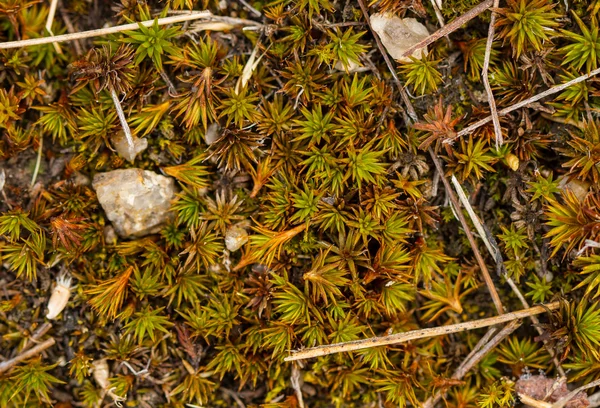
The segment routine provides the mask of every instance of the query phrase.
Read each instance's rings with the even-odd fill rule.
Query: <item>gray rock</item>
[[[99,201],[117,233],[124,238],[139,237],[158,232],[163,224],[174,215],[169,211],[170,203],[176,193],[174,180],[147,170],[137,169],[125,169],[96,174],[91,185],[96,191]]]
[[[141,139],[134,135],[132,136],[133,140],[134,147],[134,151],[131,151],[125,135],[123,131],[120,131],[112,137],[112,144],[115,149],[120,156],[124,158],[131,163],[133,163],[138,154],[146,150],[148,146],[148,142],[146,138],[141,138]]]

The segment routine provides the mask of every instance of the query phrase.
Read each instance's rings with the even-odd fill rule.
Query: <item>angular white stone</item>
[[[400,18],[390,13],[378,13],[370,16],[370,20],[372,28],[379,36],[388,53],[396,60],[403,62],[410,62],[410,58],[401,55],[411,47],[428,37],[429,33],[426,27],[413,18]],[[425,47],[416,50],[412,55],[415,58],[420,59],[427,54],[427,48]]]
[[[158,232],[164,223],[175,215],[169,211],[171,202],[176,192],[174,180],[147,170],[137,169],[122,169],[96,174],[93,180],[92,185],[97,194],[99,201],[117,233],[124,238],[139,237]]]
[[[234,252],[241,248],[248,240],[248,234],[245,229],[238,226],[232,226],[227,229],[225,236],[225,243],[227,248],[230,252]]]
[[[133,163],[138,154],[146,150],[148,146],[148,142],[146,138],[139,138],[133,134],[133,139],[134,149],[133,156],[131,153],[129,145],[123,131],[119,131],[118,133],[114,135],[111,139],[112,145],[119,155],[131,163]]]

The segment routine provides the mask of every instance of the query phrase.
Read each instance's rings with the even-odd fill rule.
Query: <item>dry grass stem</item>
[[[52,29],[52,23],[53,23],[57,7],[58,0],[51,0],[50,6],[49,10],[45,27],[52,37],[53,36],[54,36]],[[58,54],[62,54],[62,51],[58,43],[53,43],[55,49]]]
[[[486,0],[455,19],[432,34],[423,40],[406,50],[402,55],[404,57],[410,56],[417,50],[425,47],[431,44],[440,38],[446,36],[460,28],[463,25],[488,9],[492,6],[494,0]]]
[[[497,311],[500,314],[504,313],[504,309],[501,301],[481,254],[478,249],[477,244],[463,214],[460,210],[461,206],[453,190],[445,176],[443,165],[431,148],[430,147],[429,152],[437,170],[440,174],[443,183],[450,200],[456,209],[456,215],[460,222],[464,230],[468,240],[472,248],[477,261],[482,273],[485,282],[487,286]]]
[[[546,97],[562,91],[567,88],[578,83],[600,74],[600,67],[587,74],[582,75],[572,80],[562,84],[554,86],[532,97],[520,102],[498,111],[498,115],[502,116],[540,100]],[[456,139],[465,135],[469,134],[480,127],[492,121],[492,117],[491,115],[473,124],[458,132],[456,136],[446,140],[445,143],[450,143]]]
[[[494,96],[489,81],[489,66],[493,41],[495,33],[495,26],[496,14],[492,9],[487,40],[483,66],[481,75],[483,80],[485,90],[488,98],[488,102],[494,127],[496,147],[498,149],[503,143],[503,138],[495,101]],[[499,7],[499,0],[494,0],[493,8],[496,9]]]
[[[135,158],[135,148],[133,139],[130,128],[126,120],[125,115],[123,110],[118,96],[115,90],[110,86],[110,93],[118,115],[121,124],[128,143],[130,157]]]
[[[487,249],[491,256],[496,260],[498,269],[503,272],[504,277],[513,292],[517,297],[524,308],[529,308],[529,304],[518,287],[511,278],[507,276],[503,268],[503,261],[500,249],[493,240],[488,239],[488,233],[485,227],[473,209],[462,187],[453,174],[452,182],[462,203],[466,209],[472,222],[477,230]],[[546,349],[552,358],[557,370],[562,377],[566,375],[552,348],[547,345],[547,341],[543,341]],[[537,332],[541,335],[543,331],[539,325],[539,320],[534,316],[530,317]]]
[[[556,310],[559,306],[559,302],[553,302],[542,306],[536,306],[518,311],[514,312],[510,312],[497,316],[461,323],[450,325],[416,330],[385,336],[315,347],[302,350],[292,351],[292,355],[285,358],[284,361],[293,361],[307,359],[343,352],[353,351],[387,345],[398,344],[413,340],[444,335],[482,328],[504,323],[543,313],[549,310]]]
[[[473,350],[465,359],[450,378],[460,380],[495,347],[508,336],[514,332],[522,323],[518,320],[514,320],[508,324],[499,332],[491,338],[494,332],[491,328],[486,334],[477,344]],[[439,390],[435,395],[430,398],[423,404],[423,408],[433,408],[439,401],[442,398],[443,392]]]
[[[135,30],[139,29],[138,23],[131,23],[112,27],[67,34],[57,36],[37,38],[32,39],[0,43],[0,49],[19,48],[35,45],[70,41],[107,35],[130,30]],[[250,20],[240,19],[229,17],[214,16],[210,11],[199,11],[195,12],[185,12],[187,13],[157,19],[158,26],[202,19],[218,21],[222,21],[236,26],[243,25],[251,25],[261,27],[261,24]],[[139,23],[148,28],[154,24],[154,20],[147,20]]]
[[[562,408],[573,398],[579,393],[586,390],[600,385],[600,379],[597,379],[570,392],[566,396],[552,404],[551,408]]]
[[[26,360],[39,354],[56,343],[54,338],[49,338],[43,342],[38,344],[29,350],[22,353],[11,359],[4,362],[0,363],[0,374],[7,371],[13,367],[20,362]]]

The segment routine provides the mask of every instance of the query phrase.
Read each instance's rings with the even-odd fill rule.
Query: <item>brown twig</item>
[[[35,346],[29,350],[22,353],[11,359],[4,362],[0,363],[0,374],[7,371],[20,362],[32,357],[40,353],[55,344],[55,338],[50,338]]]
[[[77,32],[74,27],[70,18],[67,11],[65,9],[61,8],[60,12],[66,27],[69,33],[73,34]],[[81,44],[80,40],[76,39],[78,40],[74,40],[73,44],[75,49],[75,54],[78,56],[83,54],[83,48]]]
[[[559,302],[554,302],[543,306],[537,306],[488,318],[450,325],[415,330],[386,336],[369,338],[360,340],[321,346],[300,350],[293,351],[292,355],[285,358],[284,361],[292,361],[318,357],[342,352],[346,352],[382,346],[402,343],[413,340],[438,336],[492,326],[524,318],[559,308]]]
[[[51,323],[47,322],[39,326],[35,332],[30,336],[28,340],[29,340],[24,346],[21,351],[21,353],[29,349],[32,344],[39,344],[39,339],[42,337],[53,327]]]
[[[469,216],[490,254],[495,260],[497,264],[497,270],[501,273],[524,308],[530,307],[527,301],[513,280],[506,274],[500,249],[497,244],[493,239],[488,239],[489,232],[476,214],[469,202],[464,191],[456,178],[452,175],[452,182],[463,205],[467,210]],[[564,377],[565,373],[553,350],[545,339],[544,343],[545,347],[552,359],[560,375]],[[539,324],[539,320],[534,316],[530,317],[537,332],[542,335],[543,331]]]
[[[521,324],[520,320],[515,320],[508,324],[490,340],[484,342],[480,341],[469,355],[454,372],[451,378],[453,379],[460,380],[480,361],[505,338],[515,331]],[[423,404],[423,408],[433,408],[443,396],[443,391],[438,391],[435,395],[431,397]],[[477,346],[481,344],[478,351]]]
[[[570,392],[564,397],[552,404],[551,408],[562,408],[573,398],[579,393],[593,387],[600,385],[600,379],[598,379],[580,387]]]
[[[483,66],[481,73],[486,93],[488,98],[488,102],[494,127],[495,135],[496,148],[503,144],[503,138],[495,101],[493,93],[490,85],[488,76],[492,45],[494,39],[496,14],[492,9],[487,40]],[[493,8],[497,9],[499,6],[499,0],[494,0]]]
[[[539,94],[520,102],[498,111],[498,115],[502,116],[533,103],[553,94],[560,92],[569,87],[580,82],[582,82],[596,75],[600,74],[600,68],[597,68],[589,73],[562,84],[554,86]],[[492,121],[492,116],[489,116],[477,122],[458,132],[456,136],[446,139],[443,143],[450,143],[458,138],[471,133],[476,129]]]
[[[150,27],[154,24],[155,20],[147,20],[142,22],[127,24],[111,27],[61,35],[57,36],[37,38],[25,40],[0,43],[0,49],[19,48],[35,45],[71,41],[117,33],[130,30],[138,30],[140,24],[146,27]],[[251,25],[261,27],[261,24],[251,20],[240,19],[229,17],[214,16],[210,11],[196,11],[158,19],[157,22],[158,26],[202,19],[228,22],[226,23],[237,25]]]
[[[402,57],[409,57],[417,50],[425,47],[442,37],[448,35],[461,27],[461,26],[485,11],[491,7],[494,0],[486,0],[455,19],[426,38],[408,49],[402,54]]]
[[[376,42],[378,48],[383,57],[388,68],[392,76],[396,86],[406,107],[407,112],[411,119],[416,122],[418,117],[406,92],[398,77],[394,67],[377,33],[372,28],[370,21],[370,16],[367,8],[365,5],[363,0],[358,0],[359,4],[368,26]]]
[[[456,209],[456,214],[463,228],[469,242],[473,250],[476,259],[479,265],[485,282],[492,298],[495,307],[498,313],[502,314],[504,310],[502,303],[483,259],[478,249],[477,244],[462,212],[460,204],[450,184],[444,175],[443,165],[431,148],[430,147],[429,152],[437,170],[440,174],[443,183],[450,200]]]

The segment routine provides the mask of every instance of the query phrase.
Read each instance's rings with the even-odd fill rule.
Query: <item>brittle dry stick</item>
[[[505,338],[516,330],[521,325],[521,321],[515,320],[508,324],[490,340],[484,342],[480,341],[478,344],[484,343],[477,349],[477,344],[474,349],[454,372],[451,378],[453,379],[460,380],[465,376],[468,371],[482,359]],[[443,391],[438,391],[435,395],[431,397],[423,404],[423,408],[433,408],[443,396]]]
[[[29,350],[22,353],[11,359],[4,362],[0,363],[0,374],[10,369],[14,366],[20,362],[32,357],[40,353],[55,344],[55,338],[50,338],[35,346]]]
[[[600,67],[587,74],[582,75],[568,82],[554,86],[536,95],[525,100],[498,111],[498,116],[503,116],[511,112],[526,106],[543,98],[562,91],[567,88],[573,85],[586,80],[596,75],[600,74]],[[450,143],[458,138],[471,133],[476,129],[492,121],[492,116],[488,116],[460,131],[454,137],[446,139],[443,143]]]
[[[117,26],[55,36],[0,43],[0,49],[19,48],[36,45],[60,42],[72,41],[85,38],[89,38],[122,32],[130,30],[135,30],[139,29],[139,24],[148,27],[152,26],[156,20],[147,20],[142,22],[126,24]],[[224,21],[231,24],[240,25],[250,25],[262,27],[262,24],[249,20],[227,17],[215,16],[209,11],[198,11],[162,18],[156,19],[158,26],[202,19],[218,21]]]
[[[463,214],[460,210],[461,206],[450,184],[444,175],[444,171],[442,163],[431,148],[429,148],[429,153],[441,178],[449,198],[456,210],[457,214],[456,214],[463,228],[469,242],[473,250],[474,254],[482,273],[485,282],[487,286],[497,311],[501,315],[504,311],[503,306],[494,284],[481,254],[478,249],[477,244]]]
[[[458,17],[423,40],[414,45],[405,51],[402,55],[404,57],[409,57],[417,50],[425,47],[436,41],[436,40],[453,32],[460,28],[461,26],[485,11],[491,7],[494,0],[485,0],[462,15]]]
[[[536,306],[514,312],[509,312],[498,316],[450,325],[421,329],[385,336],[364,339],[315,347],[302,350],[293,351],[292,355],[285,358],[284,361],[292,361],[318,357],[343,352],[353,351],[387,345],[398,344],[413,340],[438,336],[461,332],[491,326],[525,318],[534,315],[535,315],[559,308],[559,302],[554,302],[541,306]]]
[[[462,187],[454,175],[452,175],[452,182],[460,199],[468,214],[490,254],[497,263],[500,273],[503,267],[503,261],[500,249],[492,239],[488,239],[488,234],[483,224],[477,215],[469,202],[465,193]],[[502,274],[514,293],[521,303],[524,308],[528,308],[529,304],[513,280],[504,271]],[[552,358],[557,370],[562,377],[565,377],[565,373],[553,349],[548,344],[547,340],[544,340],[544,345],[549,354]],[[540,323],[535,315],[530,317],[538,334],[542,335],[544,330],[540,327]]]
[[[502,134],[494,96],[489,82],[489,78],[488,74],[491,55],[491,50],[495,32],[495,28],[496,12],[492,11],[489,26],[484,61],[481,74],[488,99],[488,102],[494,127],[495,135],[496,148],[503,144],[503,138]],[[493,7],[497,9],[499,6],[499,0],[494,0]]]

